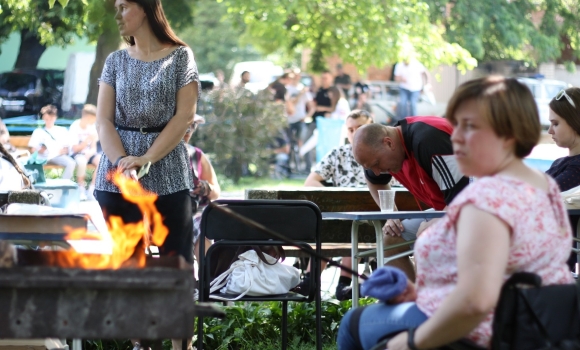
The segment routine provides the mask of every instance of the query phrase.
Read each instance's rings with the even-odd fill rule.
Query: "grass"
[[[302,188],[304,185],[304,178],[280,179],[274,179],[266,177],[245,177],[241,178],[238,184],[234,184],[232,180],[221,176],[218,173],[218,180],[222,190],[226,192],[234,192],[243,191],[246,189],[269,189],[292,188]]]

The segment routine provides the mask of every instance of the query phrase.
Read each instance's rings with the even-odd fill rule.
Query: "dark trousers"
[[[163,245],[159,247],[160,255],[182,255],[188,262],[193,263],[192,249],[193,247],[193,227],[191,202],[188,189],[171,194],[160,196],[156,199],[155,206],[163,218],[163,223],[167,228],[169,232]],[[95,191],[96,198],[103,212],[104,218],[108,221],[110,216],[118,216],[122,218],[125,223],[133,223],[141,221],[143,218],[138,206],[125,200],[120,193],[107,192],[103,191]]]

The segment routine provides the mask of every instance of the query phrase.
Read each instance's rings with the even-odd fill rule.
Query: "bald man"
[[[353,149],[355,160],[365,168],[365,177],[369,190],[375,201],[379,204],[378,190],[390,188],[390,182],[393,177],[404,186],[419,200],[427,204],[436,210],[444,210],[456,195],[469,184],[469,179],[461,174],[453,154],[453,148],[450,138],[453,128],[446,119],[438,117],[410,117],[400,120],[394,127],[377,124],[364,125],[354,134]],[[385,246],[415,239],[417,234],[435,221],[426,222],[422,219],[402,220],[388,220],[383,229]],[[394,261],[389,264],[402,269],[413,282],[415,279],[415,271],[409,258],[405,257]],[[405,251],[407,247],[386,251],[385,255],[390,256]]]

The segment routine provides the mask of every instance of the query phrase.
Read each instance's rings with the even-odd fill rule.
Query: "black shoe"
[[[335,296],[337,300],[341,301],[348,300],[352,299],[352,285],[338,284],[335,292]],[[360,294],[360,283],[359,285],[359,296]]]
[[[310,277],[304,277],[302,281],[294,288],[291,291],[298,293],[304,296],[309,296],[310,290]]]

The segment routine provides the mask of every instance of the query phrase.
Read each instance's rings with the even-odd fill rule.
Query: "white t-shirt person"
[[[412,59],[408,63],[402,62],[398,63],[395,67],[394,75],[400,77],[404,79],[400,84],[401,88],[411,91],[421,91],[424,83],[423,79],[423,75],[428,74],[426,69],[419,61]]]
[[[39,160],[50,160],[62,154],[62,149],[70,147],[70,136],[69,132],[66,128],[58,126],[54,126],[50,129],[42,128],[38,128],[33,131],[28,146],[39,150],[37,158]],[[42,145],[46,146],[46,149],[43,151]]]
[[[0,155],[0,191],[13,191],[20,190],[24,188],[24,184],[22,176],[10,162],[6,159]]]
[[[70,145],[77,145],[81,143],[92,135],[94,140],[98,140],[98,136],[95,124],[88,125],[83,129],[81,126],[81,119],[77,119],[79,120],[74,121],[69,128],[70,140]],[[76,153],[92,155],[94,152],[94,145],[89,143],[86,148]]]

